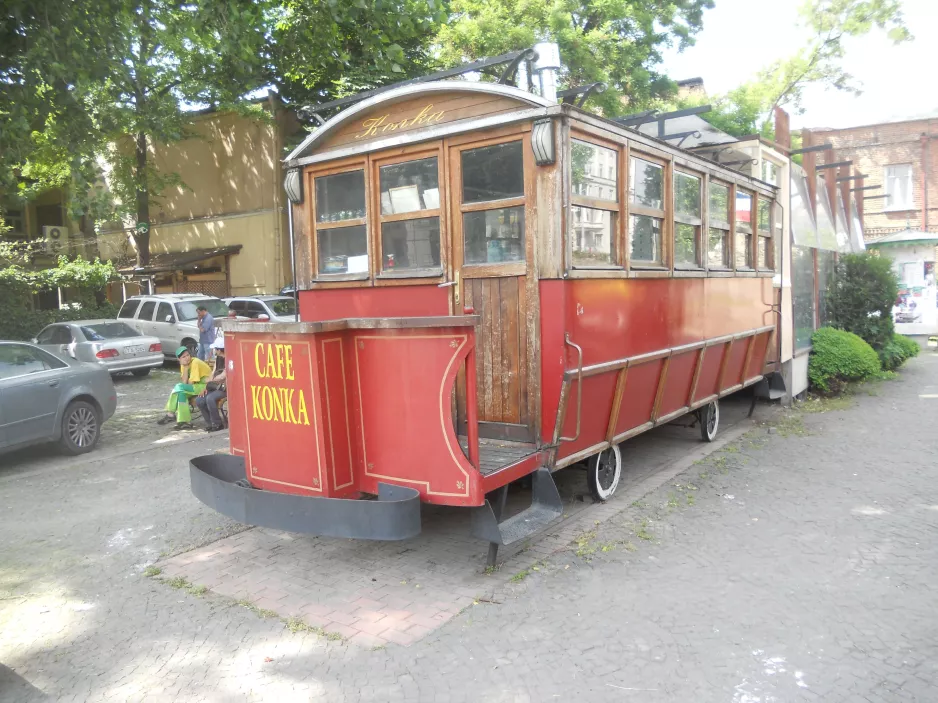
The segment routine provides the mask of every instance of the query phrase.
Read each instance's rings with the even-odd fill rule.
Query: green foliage
[[[435,44],[440,47],[440,57],[445,65],[456,65],[485,56],[492,56],[532,46],[546,37],[559,45],[564,68],[561,79],[568,87],[598,81],[607,83],[608,91],[589,100],[608,117],[635,110],[648,102],[671,94],[674,84],[655,70],[661,60],[660,50],[677,42],[682,48],[693,44],[693,35],[701,29],[703,9],[713,7],[713,0],[662,0],[652,3],[641,0],[452,0],[449,6],[450,18],[436,36]]]
[[[918,343],[908,338],[898,334],[894,334],[892,338],[886,344],[878,353],[881,361],[882,367],[885,371],[894,371],[897,369],[909,359],[917,356],[920,352],[920,347]]]
[[[115,319],[119,308],[107,302],[96,305],[78,308],[71,307],[60,310],[33,310],[24,305],[14,303],[4,307],[4,314],[0,318],[0,339],[7,340],[29,340],[33,338],[47,325],[57,322],[92,319]],[[0,295],[4,295],[4,286],[0,283]]]
[[[894,327],[891,311],[898,294],[898,280],[892,269],[891,261],[887,258],[876,256],[869,252],[846,254],[840,257],[828,295],[828,306],[831,322],[835,326],[858,335],[877,350],[881,350],[893,339]]]
[[[872,377],[880,372],[880,363],[879,358],[871,346],[858,336],[852,333],[830,327],[824,327],[817,330],[812,337],[812,350],[809,361],[808,377],[812,388],[822,393],[833,394],[842,391],[848,382],[863,380]]]

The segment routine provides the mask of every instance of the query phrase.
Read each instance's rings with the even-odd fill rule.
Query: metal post
[[[291,263],[294,304],[294,312],[295,321],[299,321],[298,294],[296,276],[295,247],[294,238],[294,227],[292,210],[293,204],[288,198],[287,211],[288,209],[288,223]]]

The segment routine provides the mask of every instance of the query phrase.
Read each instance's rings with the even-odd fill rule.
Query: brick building
[[[867,241],[873,241],[883,236],[908,229],[938,233],[938,117],[927,118],[838,129],[819,129],[806,130],[811,136],[810,143],[832,143],[834,152],[818,162],[853,161],[852,170],[866,175],[865,179],[855,181],[857,186],[880,186],[880,188],[858,192],[858,204],[863,195],[864,234]]]

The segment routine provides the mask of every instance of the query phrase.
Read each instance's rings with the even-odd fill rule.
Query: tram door
[[[526,220],[526,206],[530,207],[529,174],[533,174],[533,161],[521,134],[508,137],[472,142],[450,147],[451,225],[453,236],[453,310],[458,315],[469,307],[482,318],[476,333],[477,393],[480,436],[513,441],[531,441],[533,437],[529,407],[529,382],[526,315],[526,284],[533,247],[531,225]],[[458,387],[457,413],[461,432],[465,425],[464,378]]]

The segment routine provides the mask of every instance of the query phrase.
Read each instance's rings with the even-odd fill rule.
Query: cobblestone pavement
[[[938,355],[912,361],[899,380],[874,385],[847,401],[805,404],[816,412],[756,412],[768,425],[730,429],[729,442],[705,458],[683,429],[671,428],[623,445],[628,472],[643,474],[605,505],[585,505],[556,530],[485,577],[465,609],[409,646],[390,643],[372,649],[346,640],[332,641],[313,627],[201,589],[198,582],[145,577],[146,566],[241,529],[197,504],[189,495],[185,460],[192,454],[224,449],[225,438],[203,436],[76,465],[61,471],[0,469],[0,523],[5,545],[0,570],[0,700],[19,700],[534,701],[715,701],[731,703],[937,701],[936,597],[931,586],[938,576],[936,461],[938,416]],[[675,451],[670,462],[648,471],[649,457]],[[329,563],[318,555],[304,566],[313,574]],[[188,554],[209,553],[228,539]],[[566,486],[572,502],[578,489]]]

